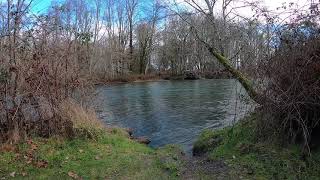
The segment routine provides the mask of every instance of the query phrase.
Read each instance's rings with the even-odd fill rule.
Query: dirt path
[[[225,162],[218,160],[210,161],[205,155],[200,157],[194,156],[185,156],[184,158],[185,162],[185,166],[182,171],[181,176],[181,178],[185,180],[210,179],[216,179],[220,180],[229,179],[242,179],[238,177],[232,177],[230,174],[230,170],[231,168],[226,165]]]

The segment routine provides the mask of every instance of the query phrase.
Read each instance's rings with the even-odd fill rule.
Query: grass
[[[59,137],[52,137],[47,139],[35,137],[17,145],[3,144],[0,148],[0,179],[116,179],[182,179],[188,164],[182,156],[181,150],[172,144],[160,149],[153,149],[133,141],[123,129],[113,128],[107,128],[96,118],[95,114],[72,102],[65,102],[61,108],[61,116],[73,122],[73,128],[76,136],[71,139]],[[320,151],[315,151],[311,157],[303,160],[298,146],[283,147],[271,141],[261,141],[257,140],[255,123],[260,115],[253,114],[238,123],[234,126],[215,131],[209,130],[204,131],[194,145],[194,149],[199,153],[205,153],[210,160],[223,160],[228,166],[227,172],[222,174],[191,174],[193,178],[204,179],[227,178],[232,179],[236,178],[253,179],[320,179]]]
[[[320,151],[314,151],[312,156],[304,160],[302,158],[299,147],[294,145],[284,147],[271,141],[260,141],[256,138],[255,131],[255,123],[257,118],[259,118],[258,114],[253,114],[240,122],[233,127],[229,127],[222,130],[214,131],[207,130],[203,132],[195,144],[194,148],[203,150],[204,152],[208,153],[208,158],[212,160],[223,159],[232,169],[231,173],[238,174],[248,179],[309,179],[307,180],[316,179],[320,179]],[[219,141],[213,141],[212,139],[216,139],[219,138]],[[212,142],[219,142],[212,144]]]
[[[48,139],[34,138],[26,143],[19,144],[14,150],[0,152],[0,178],[6,178],[13,177],[17,179],[27,178],[30,179],[68,179],[72,178],[77,179],[102,179],[106,178],[111,179],[177,179],[179,174],[179,167],[180,163],[175,152],[179,152],[173,147],[168,147],[157,150],[152,149],[146,146],[133,141],[129,139],[121,133],[114,131],[110,133],[102,133],[95,140],[86,138],[76,138],[72,140],[68,140],[56,137]]]
[[[0,148],[0,179],[6,179],[10,178],[19,179],[140,179],[178,179],[180,174],[179,170],[182,163],[178,157],[181,153],[177,147],[173,146],[169,146],[156,150],[142,144],[140,144],[130,139],[127,132],[122,129],[116,128],[107,128],[96,118],[95,113],[84,108],[71,101],[62,104],[60,111],[63,118],[73,121],[73,128],[76,136],[70,139],[59,137],[52,137],[48,139],[35,137],[30,139],[23,143],[16,145],[3,144]]]

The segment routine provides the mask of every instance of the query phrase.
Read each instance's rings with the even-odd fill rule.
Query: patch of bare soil
[[[241,177],[234,177],[234,176],[231,169],[224,161],[220,160],[209,160],[206,155],[202,155],[204,156],[184,156],[185,164],[181,174],[181,178],[185,180],[209,179],[215,179],[219,180],[230,179],[241,179]]]

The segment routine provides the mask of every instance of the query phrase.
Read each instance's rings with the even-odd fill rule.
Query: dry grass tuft
[[[106,130],[106,126],[98,119],[94,110],[86,108],[83,107],[74,101],[69,99],[69,100],[64,101],[60,106],[60,114],[62,118],[68,121],[72,122],[74,131],[77,135],[84,136],[90,138],[95,138],[97,135],[97,133]]]

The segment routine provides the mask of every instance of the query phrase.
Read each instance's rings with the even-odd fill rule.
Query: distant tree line
[[[19,34],[14,33],[9,36],[18,36],[25,39],[21,45],[39,49],[32,41],[44,41],[50,44],[55,43],[69,52],[68,56],[74,55],[72,65],[77,65],[81,73],[99,79],[112,79],[122,76],[129,76],[133,74],[164,73],[162,74],[178,75],[190,71],[201,73],[219,73],[225,69],[212,58],[204,45],[197,39],[192,31],[193,26],[186,21],[195,22],[201,36],[206,36],[219,47],[223,55],[230,58],[232,65],[244,71],[255,73],[251,65],[262,59],[267,54],[266,33],[263,26],[258,21],[242,22],[230,20],[223,16],[215,18],[213,23],[201,14],[184,12],[180,16],[168,10],[167,5],[156,1],[146,5],[136,0],[123,0],[117,1],[113,0],[103,1],[99,0],[91,1],[83,0],[75,1],[67,0],[62,3],[54,3],[46,12],[38,13],[30,11],[30,7],[37,5],[38,1],[32,1],[27,8],[28,1],[10,1],[2,4],[1,35],[9,34],[8,28],[16,30],[12,24],[16,15],[11,12],[19,3],[26,8],[24,12],[18,12],[19,24]],[[38,53],[45,54],[45,50]],[[40,43],[43,49],[44,43]],[[211,24],[215,25],[212,29]]]

